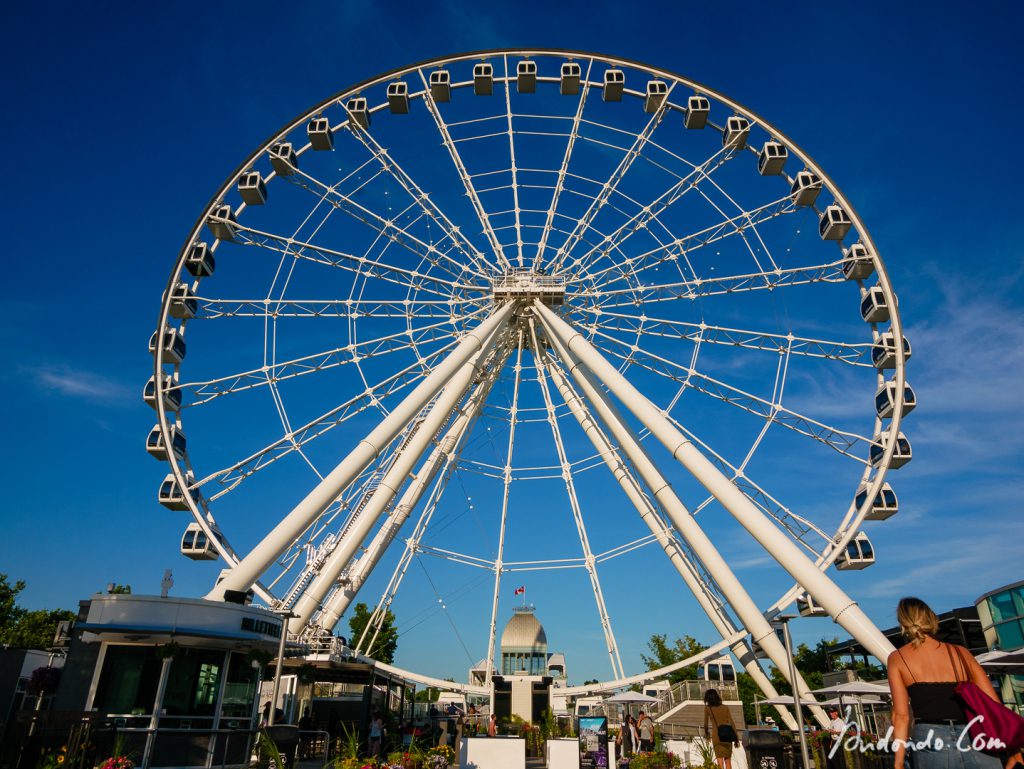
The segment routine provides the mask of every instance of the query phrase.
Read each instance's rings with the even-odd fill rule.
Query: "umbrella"
[[[889,695],[890,691],[887,683],[876,683],[860,681],[852,681],[811,691],[812,694],[833,694],[842,696],[851,695],[873,695],[882,694]]]
[[[991,672],[1024,673],[1024,649],[1013,651],[993,650],[979,655],[975,658],[983,668]]]
[[[783,695],[758,701],[760,705],[783,705],[792,706],[794,703],[794,698],[790,695]],[[807,706],[820,705],[818,701],[804,697],[801,697],[801,705]]]
[[[822,704],[828,706],[841,706],[845,704],[852,703],[863,705],[871,705],[884,704],[884,701],[878,697],[867,695],[849,695],[841,697],[837,697],[827,700]]]
[[[657,703],[658,699],[642,693],[631,691],[625,691],[605,699],[604,702],[609,703],[627,704],[640,703]]]

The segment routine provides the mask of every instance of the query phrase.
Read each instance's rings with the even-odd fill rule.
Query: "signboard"
[[[608,769],[609,765],[608,732],[608,723],[606,717],[579,717],[579,731],[580,769]]]

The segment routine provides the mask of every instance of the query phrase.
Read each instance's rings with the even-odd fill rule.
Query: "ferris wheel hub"
[[[494,279],[492,286],[492,296],[496,303],[514,300],[527,300],[538,299],[543,303],[550,306],[560,305],[564,302],[565,282],[563,277],[545,274],[542,270],[528,268],[511,268]]]

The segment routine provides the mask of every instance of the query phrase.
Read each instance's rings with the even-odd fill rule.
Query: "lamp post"
[[[273,612],[282,619],[281,632],[279,641],[277,665],[273,681],[272,693],[268,715],[268,725],[273,726],[275,723],[276,705],[279,692],[281,675],[282,673],[284,649],[286,640],[288,620],[297,616],[297,615],[289,610],[284,610]]]
[[[786,615],[780,614],[773,619],[772,626],[781,626],[789,667],[789,678],[793,685],[793,694],[802,758],[804,769],[810,769],[811,765],[807,741],[804,729],[804,723],[802,711],[802,699],[797,684],[796,669],[792,649],[791,639],[788,627],[788,621],[797,615]]]

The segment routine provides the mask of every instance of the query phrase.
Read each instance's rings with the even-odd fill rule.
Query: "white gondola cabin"
[[[797,173],[791,187],[791,198],[794,204],[798,206],[812,206],[816,201],[822,189],[822,179],[812,172],[807,170],[804,170]]]
[[[912,449],[908,439],[903,432],[899,432],[896,441],[896,445],[889,465],[891,469],[899,468],[908,463],[912,458]],[[870,464],[877,469],[881,464],[884,452],[889,442],[888,433],[885,433],[875,439],[870,448]]]
[[[238,191],[244,201],[247,205],[262,205],[266,203],[267,197],[267,189],[264,181],[261,175],[258,171],[250,171],[245,173],[239,178],[238,185]]]
[[[580,92],[581,70],[580,64],[575,62],[566,62],[561,65],[560,74],[560,95],[576,95]]]
[[[334,138],[331,130],[329,118],[323,116],[312,118],[307,126],[307,135],[313,149],[319,151],[328,151],[333,149],[334,145]]]
[[[862,280],[869,277],[874,271],[874,265],[871,254],[865,245],[861,243],[856,243],[844,250],[842,266],[844,277],[848,280]]]
[[[186,497],[187,492],[181,488],[173,474],[168,474],[160,485],[158,492],[158,503],[171,510],[178,511],[188,510],[189,506]],[[192,476],[186,476],[186,483],[192,483]]]
[[[701,665],[699,672],[700,679],[715,684],[734,683],[736,680],[735,668],[730,657],[726,656],[720,657],[708,660]]]
[[[181,405],[181,390],[176,388],[176,384],[172,376],[164,373],[161,378],[161,400],[166,411],[178,411]],[[157,410],[156,377],[151,375],[144,388],[143,401],[152,408]]]
[[[354,97],[346,102],[346,110],[350,123],[355,125],[364,130],[369,129],[371,120],[366,97]]]
[[[162,432],[159,425],[155,425],[149,434],[146,443],[147,452],[156,459],[166,462],[169,458],[168,450],[164,443]],[[183,460],[186,452],[186,441],[184,433],[172,424],[169,428],[171,451],[178,460]]]
[[[390,110],[392,114],[408,114],[409,110],[409,105],[408,84],[402,80],[390,83],[387,87],[387,98]]]
[[[189,319],[194,317],[198,307],[196,298],[189,285],[183,282],[178,282],[172,290],[168,311],[171,316],[178,319]]]
[[[864,519],[876,521],[888,519],[898,512],[898,499],[890,484],[884,483],[874,499],[869,510]],[[855,499],[855,506],[859,511],[867,500],[868,492],[868,483],[863,483],[858,489]]]
[[[862,292],[860,310],[863,320],[870,323],[888,322],[890,318],[890,310],[883,289],[879,286],[875,285]]]
[[[852,221],[846,211],[837,205],[829,205],[822,214],[819,221],[819,234],[823,240],[839,241],[845,237],[852,226]]]
[[[215,259],[214,254],[206,242],[197,242],[192,245],[185,260],[185,269],[194,277],[200,278],[207,277],[213,274],[215,269]]]
[[[429,83],[431,98],[436,102],[449,102],[451,97],[451,85],[450,72],[446,70],[436,70],[430,73],[429,79]]]
[[[163,353],[161,361],[165,364],[176,364],[181,363],[185,356],[186,352],[186,344],[178,329],[169,328],[165,330],[161,344]],[[151,355],[156,355],[158,332],[154,332],[151,337],[149,343],[149,351]]]
[[[745,148],[750,129],[750,123],[746,118],[739,116],[732,116],[727,119],[725,129],[723,132],[723,147],[730,148],[736,151],[741,150]]]
[[[473,70],[473,85],[475,95],[492,95],[493,91],[493,65],[488,62],[482,62],[474,65]]]
[[[880,418],[887,419],[892,417],[895,409],[896,382],[889,379],[876,393],[875,400],[876,412]],[[916,406],[916,395],[910,385],[905,382],[904,387],[904,399],[902,412],[904,416],[911,412]]]
[[[531,93],[535,93],[536,89],[537,75],[537,65],[535,61],[531,60],[523,60],[518,62],[517,67],[517,91],[522,94]]]
[[[701,129],[705,128],[709,117],[710,109],[710,102],[707,97],[699,95],[689,96],[684,122],[685,129]]]
[[[273,145],[269,152],[270,164],[278,176],[288,176],[294,174],[298,166],[297,156],[292,144],[289,142],[281,142]]]
[[[871,352],[871,360],[874,367],[880,370],[892,369],[896,367],[896,349],[895,335],[890,330],[880,335],[872,345]],[[908,339],[904,335],[903,344],[904,360],[909,360],[912,354],[911,346]]]
[[[602,97],[603,101],[608,102],[617,102],[621,101],[624,88],[625,79],[625,75],[623,71],[618,69],[607,69],[604,74]]]
[[[665,103],[668,92],[668,86],[666,82],[661,80],[652,80],[647,82],[644,106],[644,111],[651,114],[656,113]]]
[[[236,232],[237,220],[229,205],[220,205],[213,210],[207,220],[207,226],[211,234],[216,238],[220,240],[230,241],[234,239]]]
[[[824,617],[828,616],[827,611],[817,604],[809,594],[805,594],[796,598],[796,606],[801,617]]]
[[[844,570],[861,570],[875,563],[875,556],[873,548],[865,532],[858,532],[849,542],[844,550],[837,558],[835,562],[837,569]]]
[[[788,158],[788,151],[786,147],[779,142],[773,141],[768,141],[763,146],[759,154],[758,161],[758,172],[762,175],[780,175]]]
[[[186,529],[181,539],[181,553],[192,560],[216,560],[219,556],[213,544],[198,523],[190,523]]]

